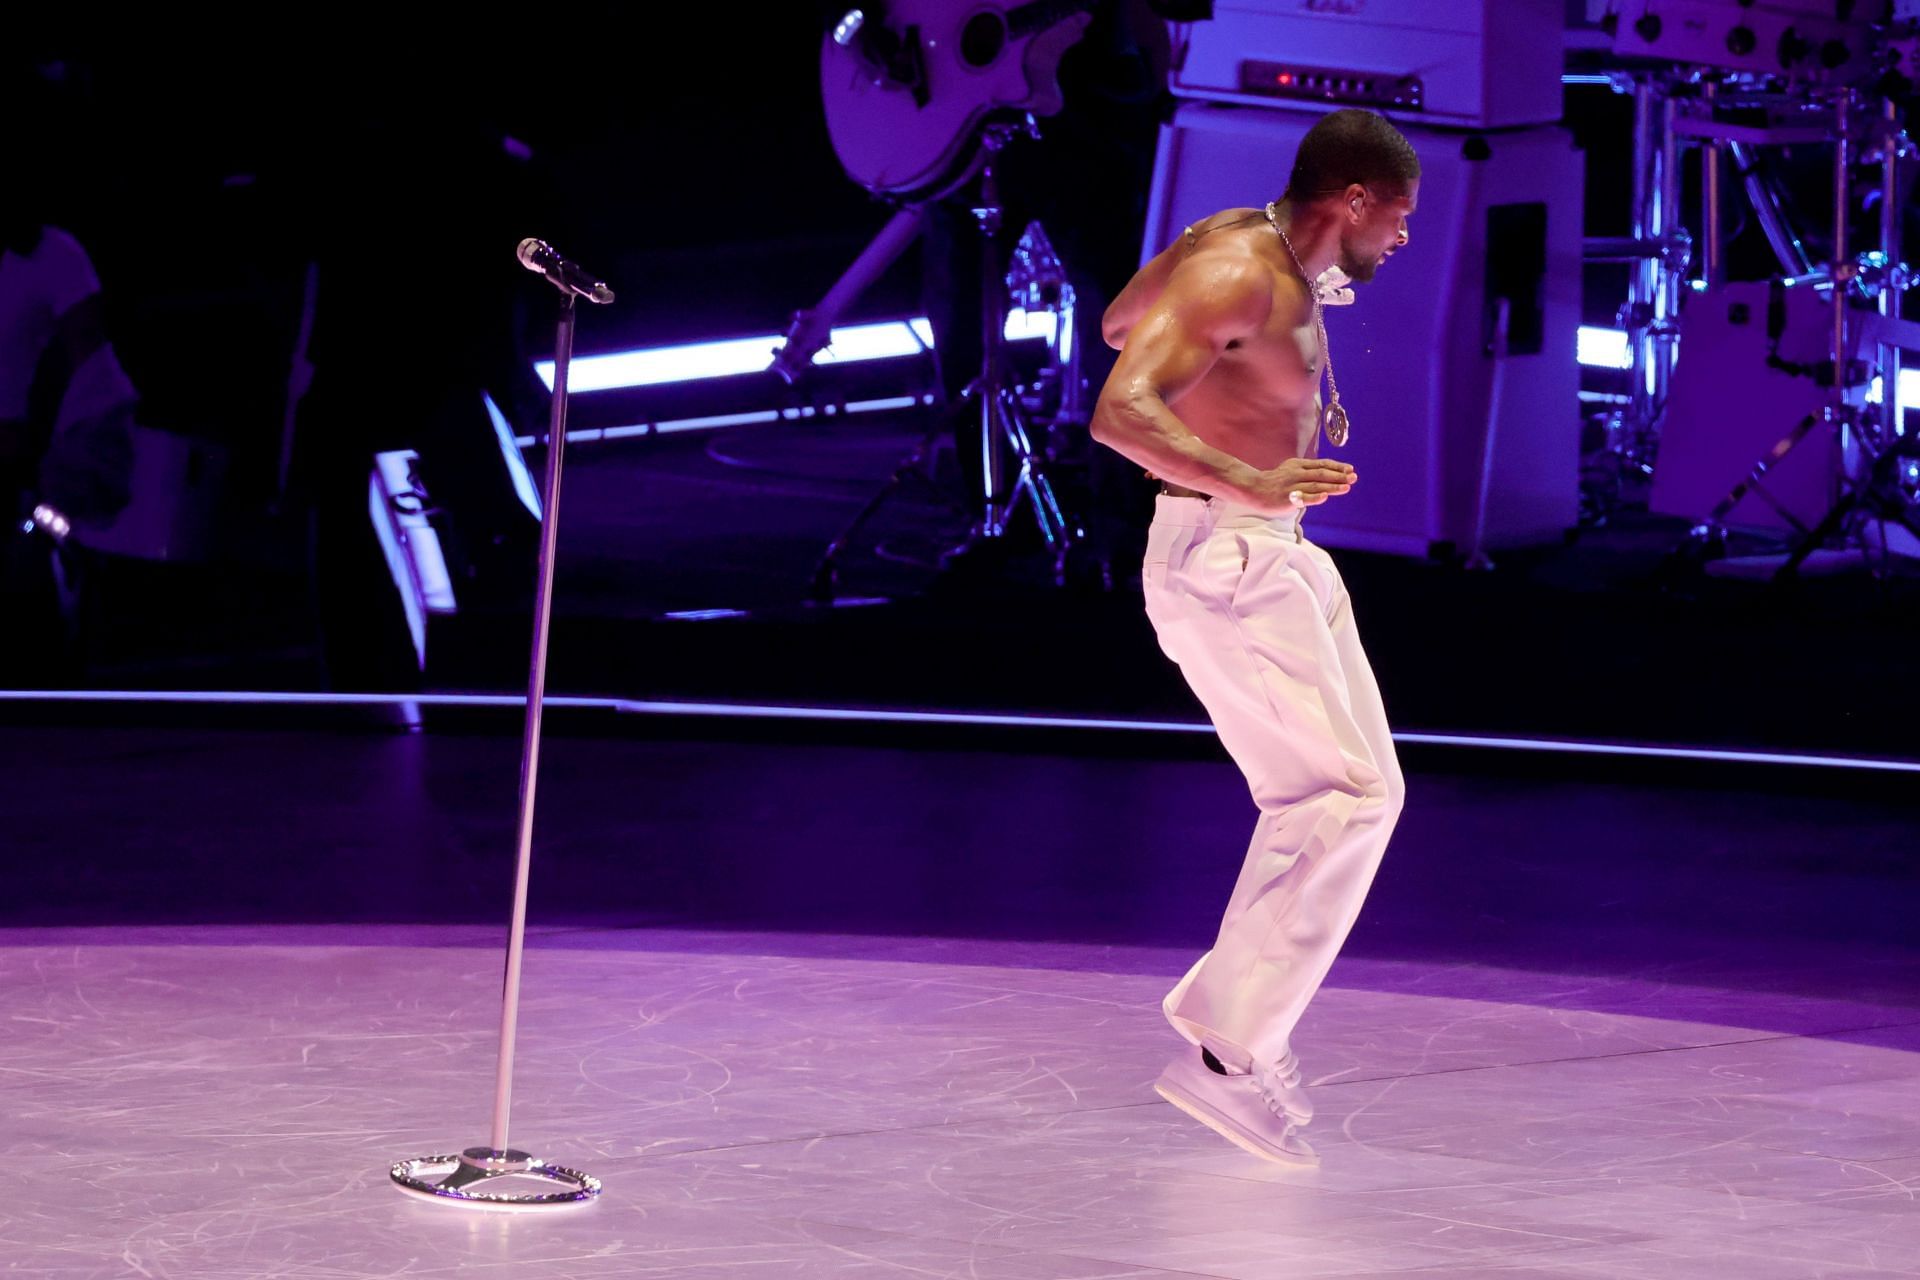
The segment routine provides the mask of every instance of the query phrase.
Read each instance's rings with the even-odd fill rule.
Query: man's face
[[[1408,243],[1408,219],[1416,210],[1419,185],[1416,179],[1403,194],[1396,195],[1357,184],[1348,187],[1344,193],[1346,220],[1341,238],[1338,266],[1357,284],[1370,281],[1381,264],[1396,251]]]

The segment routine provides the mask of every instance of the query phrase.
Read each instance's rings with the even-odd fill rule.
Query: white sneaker
[[[1297,1134],[1276,1092],[1262,1086],[1262,1074],[1223,1075],[1208,1069],[1197,1052],[1187,1051],[1178,1055],[1157,1080],[1155,1090],[1162,1098],[1252,1154],[1274,1162],[1297,1165],[1314,1163],[1318,1160],[1311,1146]]]
[[[1269,1105],[1285,1114],[1295,1126],[1306,1126],[1314,1118],[1314,1107],[1303,1084],[1301,1069],[1297,1058],[1288,1049],[1279,1060],[1267,1065],[1252,1064],[1251,1071],[1266,1094]],[[1211,1051],[1210,1046],[1202,1043],[1203,1055]],[[1212,1061],[1217,1064],[1222,1060],[1216,1056]],[[1245,1074],[1243,1069],[1233,1074]]]

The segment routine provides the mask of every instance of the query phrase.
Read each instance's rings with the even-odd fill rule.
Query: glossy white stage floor
[[[500,964],[496,930],[360,928],[16,930],[0,935],[5,1121],[0,1271],[36,1277],[693,1277],[1354,1277],[1829,1277],[1920,1272],[1920,1012],[1659,979],[1578,978],[1479,968],[1343,960],[1297,1044],[1317,1089],[1319,1169],[1293,1172],[1248,1158],[1152,1097],[1149,1084],[1176,1046],[1155,1005],[1185,953],[1023,944],[649,932],[546,931],[529,954],[513,1144],[604,1178],[596,1205],[549,1215],[479,1213],[407,1199],[386,1181],[391,1161],[484,1143],[491,1100]]]

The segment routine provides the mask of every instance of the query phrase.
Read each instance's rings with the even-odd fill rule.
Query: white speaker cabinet
[[[1556,541],[1577,521],[1579,423],[1576,345],[1581,277],[1582,159],[1565,132],[1552,126],[1486,133],[1425,129],[1396,120],[1419,153],[1424,176],[1408,245],[1357,291],[1357,303],[1326,312],[1334,366],[1353,427],[1348,447],[1327,452],[1354,465],[1362,479],[1351,493],[1312,509],[1305,520],[1310,536],[1327,545],[1424,557],[1471,547],[1484,449],[1493,430],[1485,546],[1492,548]],[[1189,102],[1162,131],[1142,259],[1160,251],[1188,224],[1223,208],[1260,206],[1282,193],[1299,140],[1321,116],[1313,112]],[[1498,381],[1491,352],[1494,315],[1503,296],[1510,305],[1510,352]]]

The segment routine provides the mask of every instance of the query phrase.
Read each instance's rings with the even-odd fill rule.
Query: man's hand
[[[1348,493],[1358,475],[1350,465],[1330,459],[1292,458],[1267,471],[1259,472],[1240,500],[1265,515],[1284,514],[1299,507],[1320,505],[1331,497]]]

